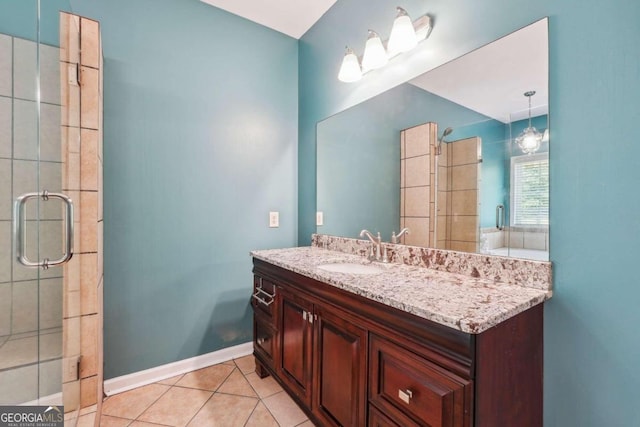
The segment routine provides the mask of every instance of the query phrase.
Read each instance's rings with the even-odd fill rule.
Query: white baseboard
[[[108,396],[130,390],[135,388],[153,383],[185,373],[248,355],[253,354],[253,343],[249,342],[191,358],[182,360],[137,372],[114,378],[104,381],[104,393]]]

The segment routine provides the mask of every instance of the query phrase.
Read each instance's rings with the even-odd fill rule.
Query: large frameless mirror
[[[318,233],[357,238],[361,229],[380,231],[385,241],[405,226],[411,231],[403,237],[403,244],[548,261],[549,156],[548,107],[548,19],[545,18],[322,121],[317,124],[317,208],[323,215],[323,225],[317,227]]]

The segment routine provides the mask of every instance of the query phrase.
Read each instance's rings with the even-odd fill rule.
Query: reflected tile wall
[[[439,161],[438,206],[437,240],[436,248],[468,252],[479,252],[480,248],[479,215],[479,194],[481,138],[476,137],[454,141],[444,144]]]
[[[438,126],[434,123],[426,123],[402,131],[400,136],[401,152],[401,204],[400,211],[401,227],[407,227],[412,231],[402,238],[403,243],[422,246],[432,246],[434,226],[432,219],[435,212],[435,198],[433,192],[435,185],[435,139]]]

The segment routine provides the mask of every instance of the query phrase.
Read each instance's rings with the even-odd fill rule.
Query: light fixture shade
[[[348,48],[347,47],[338,76],[338,79],[343,82],[354,82],[360,80],[362,77],[362,71],[357,57],[352,49]]]
[[[531,97],[535,95],[537,91],[528,91],[523,94],[528,98],[528,127],[521,132],[515,140],[516,143],[525,154],[533,154],[540,148],[543,136],[531,123]]]
[[[412,22],[406,11],[400,7],[397,7],[398,14],[393,24],[388,44],[388,50],[389,56],[393,56],[397,54],[411,50],[417,45],[417,39],[415,30]]]
[[[537,131],[535,127],[528,126],[516,139],[516,143],[525,154],[533,154],[540,148],[543,137],[541,133]]]
[[[364,71],[380,68],[387,64],[388,60],[387,54],[379,36],[375,31],[369,30],[369,35],[365,47],[362,63],[362,67]]]

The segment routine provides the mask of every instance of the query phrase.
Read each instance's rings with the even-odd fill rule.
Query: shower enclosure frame
[[[0,336],[0,404],[65,405],[66,425],[73,425],[79,409],[102,403],[102,229],[102,73],[103,67],[99,22],[68,13],[48,10],[42,15],[40,0],[32,0],[26,8],[33,7],[33,16],[16,17],[20,34],[0,34],[0,111],[0,174],[0,234],[5,245],[0,251]]]

